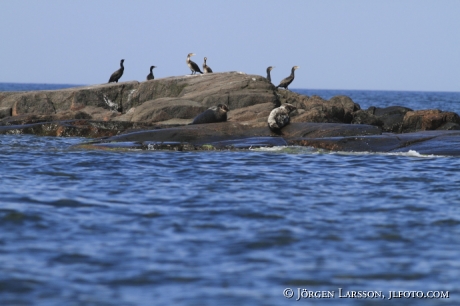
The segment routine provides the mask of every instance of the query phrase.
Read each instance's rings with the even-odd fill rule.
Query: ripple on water
[[[399,154],[351,154],[333,153],[306,148],[267,148],[238,152],[112,152],[68,149],[82,139],[60,139],[25,136],[0,136],[2,166],[0,192],[0,258],[5,268],[0,278],[1,301],[11,304],[26,304],[31,300],[52,304],[141,304],[149,300],[163,304],[197,304],[206,299],[224,304],[283,304],[282,291],[284,287],[304,287],[310,290],[335,290],[339,288],[381,290],[396,290],[432,288],[455,291],[460,285],[458,278],[458,249],[460,229],[458,158],[424,157]],[[355,301],[333,300],[337,304],[352,305]]]

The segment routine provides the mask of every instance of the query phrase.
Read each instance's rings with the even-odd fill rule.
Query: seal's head
[[[287,103],[284,104],[280,107],[282,107],[289,113],[297,109],[294,105]]]
[[[218,104],[218,108],[222,110],[223,111],[228,112],[229,110],[228,106],[225,104]]]

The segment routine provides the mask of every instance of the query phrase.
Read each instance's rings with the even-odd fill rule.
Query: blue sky
[[[201,66],[204,56],[208,56],[208,64],[215,72],[242,71],[251,74],[265,75],[266,67],[271,65],[277,67],[271,72],[274,85],[288,75],[292,66],[299,65],[292,88],[331,89],[418,90],[425,91],[460,91],[460,0],[290,0],[282,2],[269,0],[195,1],[134,1],[83,0],[77,1],[47,0],[5,0],[0,3],[0,82],[98,84],[107,82],[112,72],[118,69],[120,59],[125,58],[125,72],[120,81],[144,80],[152,64],[159,67],[154,70],[155,78],[189,74],[185,61],[189,51],[198,54],[192,59]]]

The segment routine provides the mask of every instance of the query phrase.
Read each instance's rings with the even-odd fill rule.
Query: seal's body
[[[203,124],[210,123],[223,122],[227,121],[227,113],[229,109],[228,109],[227,105],[223,104],[219,104],[219,105],[211,107],[202,113],[195,117],[192,123],[193,124]]]
[[[277,108],[273,109],[270,114],[268,118],[268,125],[271,130],[275,132],[280,132],[280,131],[284,126],[288,125],[290,121],[290,117],[289,114],[296,109],[296,107],[290,104],[286,103]]]

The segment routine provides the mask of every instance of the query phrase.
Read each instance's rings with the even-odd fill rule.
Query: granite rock
[[[322,149],[353,151],[394,152],[410,147],[430,152],[430,146],[435,144],[441,148],[436,152],[456,152],[455,140],[459,137],[460,117],[455,113],[436,110],[414,110],[400,106],[395,106],[384,108],[372,107],[366,110],[346,96],[337,96],[327,100],[317,96],[310,97],[287,90],[277,89],[264,77],[235,72],[170,77],[142,82],[132,81],[79,87],[60,90],[24,92],[0,92],[0,133],[7,134],[27,133],[36,135],[57,136],[110,137],[107,141],[100,139],[95,142],[102,145],[132,142],[135,146],[144,148],[147,142],[156,148],[196,149],[210,143],[215,147],[240,147],[266,144],[277,145],[281,144],[311,146]],[[283,128],[280,135],[275,134],[267,127],[267,119],[271,110],[283,103],[290,103],[298,109],[290,114],[291,124]],[[226,104],[230,109],[227,122],[188,126],[198,114],[217,104]],[[453,149],[449,151],[448,146],[442,144],[443,141],[450,144]],[[423,131],[437,130],[434,135]]]

